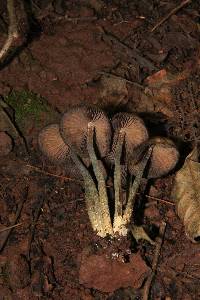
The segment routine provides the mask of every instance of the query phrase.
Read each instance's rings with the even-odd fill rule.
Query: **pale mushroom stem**
[[[152,153],[153,148],[154,147],[150,146],[146,154],[143,158],[140,165],[140,169],[139,169],[137,174],[129,191],[129,194],[127,203],[125,211],[123,217],[123,224],[128,224],[130,221],[132,215],[133,207],[134,207],[136,194],[140,184],[143,174],[149,159]]]
[[[118,141],[116,147],[115,160],[114,179],[115,200],[115,206],[114,223],[114,227],[115,229],[115,224],[118,224],[120,221],[121,223],[122,215],[122,202],[120,198],[121,186],[121,166],[120,162],[122,151],[123,144],[124,140],[124,134],[120,133],[119,134]]]
[[[99,200],[103,219],[103,223],[104,229],[107,234],[113,235],[113,230],[110,215],[108,201],[107,191],[104,176],[100,167],[98,161],[94,148],[94,129],[95,129],[92,123],[88,123],[88,141],[87,145],[88,151],[92,164],[96,179],[97,179],[98,186]]]
[[[81,173],[84,180],[85,196],[87,210],[91,225],[94,231],[96,231],[99,236],[104,237],[106,234],[104,227],[102,212],[101,206],[99,202],[99,195],[95,184],[89,172],[82,162],[80,160],[76,154],[76,152],[71,145],[71,157],[79,169]]]

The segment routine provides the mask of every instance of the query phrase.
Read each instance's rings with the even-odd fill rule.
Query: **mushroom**
[[[151,139],[146,143],[142,144],[136,151],[138,153],[133,153],[133,157],[129,160],[128,164],[128,168],[131,175],[136,175],[136,174],[141,162],[138,162],[139,153],[139,151],[141,156],[147,148],[151,146],[153,147],[152,153],[147,169],[147,177],[148,179],[153,178],[157,178],[165,175],[171,171],[176,165],[179,159],[179,153],[174,143],[174,142],[167,138],[161,137],[155,137]],[[137,161],[136,163],[136,159],[137,157]]]
[[[98,152],[98,153],[101,158],[107,155],[109,151],[110,147],[111,133],[111,128],[110,123],[108,118],[102,110],[95,108],[84,106],[81,106],[73,108],[64,114],[61,120],[60,128],[62,137],[65,142],[71,146],[82,159],[89,159],[87,148],[88,130],[88,125],[90,124],[94,127],[95,133],[95,142]]]
[[[64,142],[60,134],[59,128],[59,124],[51,124],[42,129],[43,130],[39,133],[38,140],[39,147],[42,153],[50,160],[55,163],[60,164],[66,161],[66,160],[70,155],[70,149],[68,145]]]
[[[147,141],[148,137],[148,132],[142,119],[136,115],[132,113],[117,113],[112,119],[112,124],[114,131],[113,143],[111,153],[108,155],[107,160],[111,163],[113,163],[118,141],[120,136],[124,136],[125,160],[124,158],[125,163],[126,162],[132,154],[133,150],[146,141]]]
[[[111,127],[108,119],[102,110],[83,106],[72,109],[63,115],[60,126],[56,124],[49,125],[42,130],[39,135],[38,141],[41,151],[51,160],[58,163],[65,162],[68,155],[72,159],[83,178],[85,193],[86,206],[91,224],[93,229],[99,236],[104,237],[108,234],[112,236],[120,235],[125,236],[128,232],[136,196],[142,177],[146,173],[148,178],[155,178],[166,174],[174,168],[179,158],[179,154],[173,142],[166,138],[158,137],[148,140],[148,132],[142,120],[136,115],[129,113],[120,113],[113,117],[112,122],[114,133],[112,149],[112,162],[114,166],[114,191],[115,205],[114,218],[112,219],[109,205],[108,192],[106,184],[106,173],[102,159],[106,157],[109,151],[111,136]],[[126,197],[126,201],[122,202],[122,187],[124,183],[124,177],[126,181],[129,171],[130,180]],[[122,163],[123,150],[125,149],[125,158]],[[90,162],[93,169],[92,174],[90,171]]]

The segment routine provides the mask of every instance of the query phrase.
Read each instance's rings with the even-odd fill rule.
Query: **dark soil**
[[[180,168],[195,141],[199,141],[200,109],[200,34],[198,1],[192,1],[152,32],[152,27],[181,1],[163,1],[149,0],[137,1],[105,1],[100,0],[80,1],[42,1],[36,0],[32,2],[32,22],[29,42],[0,72],[0,94],[4,99],[14,91],[29,91],[42,97],[55,113],[50,119],[56,121],[64,111],[77,104],[96,105],[105,109],[110,117],[117,111],[135,111],[143,117],[151,135],[164,135],[172,138],[178,146],[181,156],[177,169]],[[73,300],[134,299],[142,299],[143,284],[121,288],[113,292],[104,292],[80,283],[79,278],[82,256],[88,251],[97,256],[104,248],[104,241],[99,240],[93,232],[89,222],[84,199],[84,192],[80,183],[81,179],[71,165],[55,166],[42,156],[37,146],[37,134],[42,127],[50,122],[48,112],[41,114],[40,121],[33,118],[27,118],[24,126],[16,125],[25,138],[29,154],[23,146],[23,139],[19,142],[13,141],[15,145],[13,151],[0,157],[0,230],[17,223],[17,227],[13,229],[5,243],[6,231],[0,231],[0,249],[4,245],[1,252],[0,263],[0,299],[69,299]],[[156,274],[152,284],[149,299],[171,299],[184,300],[200,299],[200,250],[198,244],[193,244],[186,238],[183,225],[176,215],[175,205],[169,200],[175,172],[163,178],[150,181],[145,191],[138,196],[135,212],[139,224],[144,224],[146,230],[155,240],[161,222],[165,221],[167,225]],[[132,253],[123,257],[138,256],[150,269],[156,247],[143,240],[137,244],[130,236],[127,241],[122,245],[112,246],[122,252],[129,248]],[[0,46],[5,42],[7,16],[3,0],[0,9],[0,15],[5,22],[0,23]],[[19,218],[15,220],[16,215],[23,200],[24,202]],[[149,198],[144,195],[149,195],[157,198]],[[109,282],[105,284],[109,291]],[[99,245],[101,251],[95,249]]]

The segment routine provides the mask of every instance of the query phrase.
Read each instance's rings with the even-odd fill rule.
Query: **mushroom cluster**
[[[60,124],[53,124],[46,127],[40,132],[38,139],[38,143],[41,150],[49,159],[55,163],[61,164],[71,158],[76,165],[82,175],[84,184],[86,205],[90,221],[93,229],[99,236],[104,237],[108,234],[112,236],[119,235],[126,236],[128,231],[128,226],[130,222],[134,205],[134,200],[142,178],[144,175],[148,178],[156,178],[165,175],[174,168],[179,158],[179,154],[174,143],[168,138],[159,137],[149,138],[148,132],[142,119],[134,113],[117,113],[110,121],[105,112],[100,109],[86,106],[79,106],[68,111],[62,116]],[[106,180],[106,167],[114,169],[113,181],[114,187],[114,216],[112,220],[109,204]],[[126,204],[122,204],[121,193],[123,182],[127,182],[129,177],[129,180]],[[91,173],[91,166],[93,170]]]

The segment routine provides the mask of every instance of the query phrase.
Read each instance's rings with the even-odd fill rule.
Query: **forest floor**
[[[85,206],[84,191],[80,183],[81,179],[68,165],[56,166],[49,162],[39,151],[37,141],[38,132],[47,124],[59,121],[60,115],[71,107],[80,104],[95,105],[104,109],[110,117],[117,111],[137,112],[144,119],[151,135],[161,135],[169,137],[174,140],[180,152],[180,162],[175,171],[165,177],[149,181],[147,188],[138,195],[136,213],[139,206],[138,221],[154,239],[162,222],[167,223],[155,276],[149,292],[149,299],[157,300],[166,299],[181,300],[200,299],[200,246],[188,240],[185,234],[183,225],[176,213],[175,205],[170,197],[176,171],[180,168],[195,141],[199,141],[200,109],[200,41],[199,6],[198,1],[192,1],[173,14],[164,22],[153,30],[154,26],[175,7],[179,5],[180,1],[158,1],[154,0],[112,1],[93,0],[87,1],[43,1],[35,0],[32,7],[35,18],[32,29],[30,42],[0,72],[0,94],[9,107],[4,110],[13,116],[15,125],[24,138],[15,138],[13,150],[9,154],[0,158],[0,300],[7,299],[19,300],[28,299],[115,300],[143,299],[145,279],[137,278],[132,286],[118,282],[118,290],[114,289],[112,279],[105,275],[105,290],[100,290],[89,284],[83,284],[80,279],[80,270],[87,251],[96,253],[95,245],[104,248],[109,247],[107,242],[99,241],[91,227]],[[149,271],[155,254],[155,246],[143,240],[137,243],[130,236],[123,247],[129,247],[135,264],[144,264]],[[6,20],[5,6],[3,1],[0,13]],[[6,34],[1,32],[0,47],[5,42]],[[17,223],[8,236],[6,228]]]

